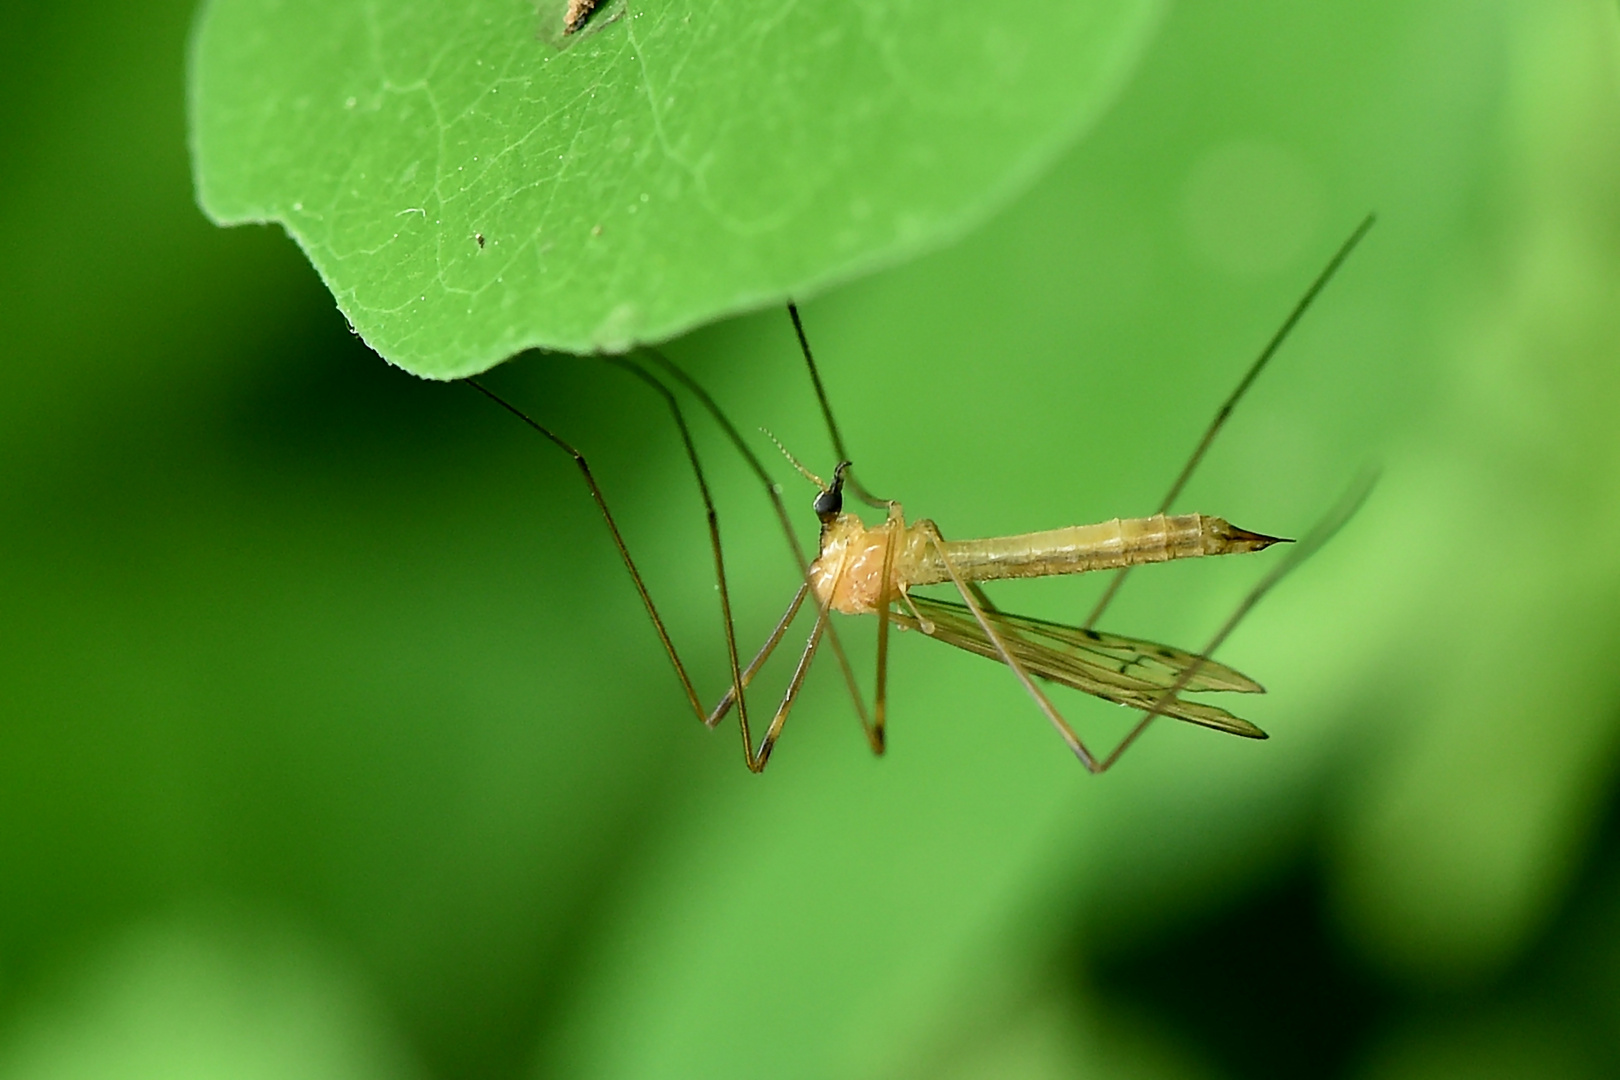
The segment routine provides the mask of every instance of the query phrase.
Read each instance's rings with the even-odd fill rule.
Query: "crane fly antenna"
[[[759,430],[772,442],[788,461],[800,474],[804,478],[815,485],[824,492],[828,490],[828,484],[800,463],[797,458],[767,429],[762,426]]]
[[[1215,416],[1155,513],[1164,515],[1180,494],[1237,405],[1243,398],[1306,311],[1373,225],[1377,215],[1369,213],[1340,247],[1309,287],[1241,379],[1237,386],[1216,412]],[[1125,567],[1116,572],[1112,580],[1083,624],[1083,628],[1091,628],[1109,607],[1132,567]]]
[[[794,327],[822,414],[838,460],[848,462],[850,458],[834,416],[795,302],[790,300],[787,304],[787,309]],[[887,509],[893,500],[878,499],[870,494],[855,477],[852,471],[846,471],[846,478],[853,493],[868,506],[878,509]]]

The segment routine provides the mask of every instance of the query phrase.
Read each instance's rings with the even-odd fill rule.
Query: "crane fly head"
[[[838,517],[842,510],[842,492],[845,471],[852,465],[849,461],[843,461],[836,466],[831,486],[824,486],[813,502],[813,509],[822,523],[828,524]]]
[[[813,504],[813,509],[823,524],[830,523],[842,512],[842,491],[845,473],[853,464],[848,461],[842,461],[836,466],[831,484],[826,482],[803,466],[768,429],[760,428],[762,432],[776,445],[778,449],[801,475],[821,489]]]

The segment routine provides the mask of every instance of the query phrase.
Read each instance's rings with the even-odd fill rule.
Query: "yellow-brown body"
[[[941,540],[935,524],[925,518],[907,527],[897,505],[886,522],[870,529],[853,513],[840,513],[824,522],[818,556],[809,569],[809,583],[820,606],[845,614],[875,613],[883,590],[883,568],[888,546],[894,542],[887,593],[894,600],[913,586],[940,584],[952,580],[945,559],[963,580],[976,582],[1076,573],[1210,555],[1257,551],[1279,539],[1243,530],[1220,518],[1200,514],[1156,515],[1002,537],[957,541]]]

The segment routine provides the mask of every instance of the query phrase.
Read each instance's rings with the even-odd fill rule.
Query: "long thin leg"
[[[831,627],[829,608],[817,603],[817,616],[808,641],[771,723],[757,751],[748,751],[748,766],[756,774],[765,768],[775,743],[797,698],[824,631]],[[847,569],[847,555],[839,564],[835,571],[829,593],[835,592]],[[778,629],[785,630],[785,621]]]
[[[872,726],[866,731],[873,753],[880,755],[884,752],[886,744],[886,697],[888,652],[891,606],[893,599],[893,572],[897,549],[904,540],[905,526],[903,511],[899,503],[890,502],[885,526],[886,536],[877,604],[878,625],[877,634],[875,691]]]
[[[851,461],[836,422],[795,303],[789,300],[787,306],[814,388],[822,414],[839,461]],[[861,501],[874,508],[885,510],[891,501],[871,496],[855,477],[853,469],[849,467],[844,474],[848,487]]]
[[[744,690],[751,684],[752,678],[774,652],[792,623],[809,591],[808,585],[801,585],[786,611],[771,634],[742,674],[741,682]],[[717,725],[730,710],[735,699],[734,692],[729,690],[711,712],[706,722],[711,728]]]
[[[757,772],[764,765],[753,749],[745,692],[747,680],[763,664],[782,637],[809,588],[802,586],[781,623],[751,664],[746,678],[739,669],[733,618],[719,532],[717,511],[684,415],[669,389],[634,361],[616,357],[607,359],[646,383],[663,398],[670,409],[699,486],[707,516],[732,676],[732,687],[712,713],[705,714],[693,684],[633,559],[584,456],[567,442],[475,380],[468,382],[570,454],[581,470],[650,617],[698,719],[713,727],[734,702],[738,712],[740,734],[748,767]],[[772,724],[772,731],[779,733],[786,714],[781,709]]]
[[[968,584],[970,588],[974,593],[976,598],[984,609],[991,612],[998,612],[1000,609],[992,600],[979,583],[970,581]]]
[[[607,361],[637,377],[661,396],[670,410],[698,484],[705,508],[722,614],[729,669],[731,676],[731,693],[736,704],[745,754],[752,743],[744,687],[740,671],[734,619],[724,562],[717,510],[684,415],[671,391],[638,364],[620,357],[608,357]]]
[[[757,751],[750,756],[749,767],[756,773],[763,771],[799,692],[819,644],[823,631],[830,626],[827,609],[820,608],[808,641],[776,713]]]
[[[843,476],[851,492],[869,506],[886,510],[889,516],[890,543],[886,547],[878,608],[879,622],[877,641],[876,684],[872,722],[868,723],[863,712],[861,718],[863,728],[874,753],[881,755],[886,748],[886,695],[890,592],[895,541],[904,531],[903,515],[896,527],[899,503],[871,495],[857,479],[852,465],[846,465]],[[790,300],[787,307],[828,433],[839,461],[850,462],[850,458],[835,418],[796,304]]]
[[[572,458],[583,476],[591,495],[609,530],[615,546],[628,572],[680,681],[695,715],[702,721],[707,718],[697,693],[669,633],[635,564],[602,492],[583,454],[565,440],[489,389],[475,379],[466,379],[467,383],[549,440]],[[740,684],[740,672],[734,679],[734,686]]]
[[[760,481],[776,512],[780,524],[794,557],[797,571],[805,582],[809,583],[809,564],[799,543],[779,490],[759,460],[734,426],[702,386],[656,349],[644,346],[641,351],[697,398],[721,428]],[[870,729],[870,722],[850,661],[835,627],[829,621],[826,630],[863,729]]]
[[[1375,471],[1360,476],[1324,518],[1273,567],[1249,593],[1210,640],[1196,661],[1183,670],[1177,680],[1157,697],[1152,707],[1094,772],[1107,771],[1148,726],[1197,674],[1204,661],[1208,659],[1252,609],[1277,583],[1329,540],[1358,511],[1369,495],[1377,479]]]
[[[1196,676],[1203,663],[1212,656],[1245,617],[1279,581],[1329,541],[1364,503],[1377,479],[1376,472],[1359,477],[1333,509],[1260,580],[1211,639],[1196,661],[1184,668],[1175,681],[1156,698],[1152,706],[1106,758],[1096,760],[1063,717],[1006,646],[1003,637],[978,602],[972,584],[961,577],[948,556],[937,528],[930,522],[920,522],[962,598],[1004,662],[1010,668],[1084,766],[1094,775],[1107,771]]]
[[[1102,771],[1106,766],[1100,765],[1068,723],[1005,644],[1002,634],[988,618],[969,585],[959,574],[949,557],[937,529],[930,522],[924,521],[918,525],[926,528],[928,537],[963,600],[997,651],[999,657],[1012,671],[1086,769],[1094,774]]]
[[[746,761],[752,771],[759,772],[781,730],[823,631],[832,639],[864,729],[871,730],[848,659],[823,610],[818,616],[818,623],[789,692],[780,705],[762,745],[764,757],[754,751],[747,711],[746,686],[778,645],[809,592],[808,569],[774,484],[726,417],[703,388],[661,355],[647,351],[698,397],[723,428],[764,483],[805,579],[778,625],[744,673],[739,668],[735,630],[715,504],[683,411],[667,387],[637,362],[626,357],[610,357],[606,360],[642,380],[663,398],[670,409],[705,505],[731,671],[731,686],[714,709],[705,714],[694,685],[608,507],[605,498],[582,452],[474,379],[466,381],[573,457],[608,527],[616,547],[682,685],[696,717],[712,728],[735,704]]]
[[[1217,412],[1191,455],[1154,513],[1165,514],[1184,488],[1229,417],[1306,311],[1375,222],[1376,216],[1370,213],[1357,227],[1315,279]],[[1117,572],[1083,624],[1083,628],[1091,628],[1109,607],[1132,568],[1124,567]]]

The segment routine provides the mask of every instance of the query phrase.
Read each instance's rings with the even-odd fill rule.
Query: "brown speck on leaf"
[[[474,237],[475,241],[480,249],[485,248],[486,240],[482,232],[475,232]]]
[[[599,0],[569,0],[565,15],[563,32],[565,35],[574,33],[580,29],[598,4]]]

